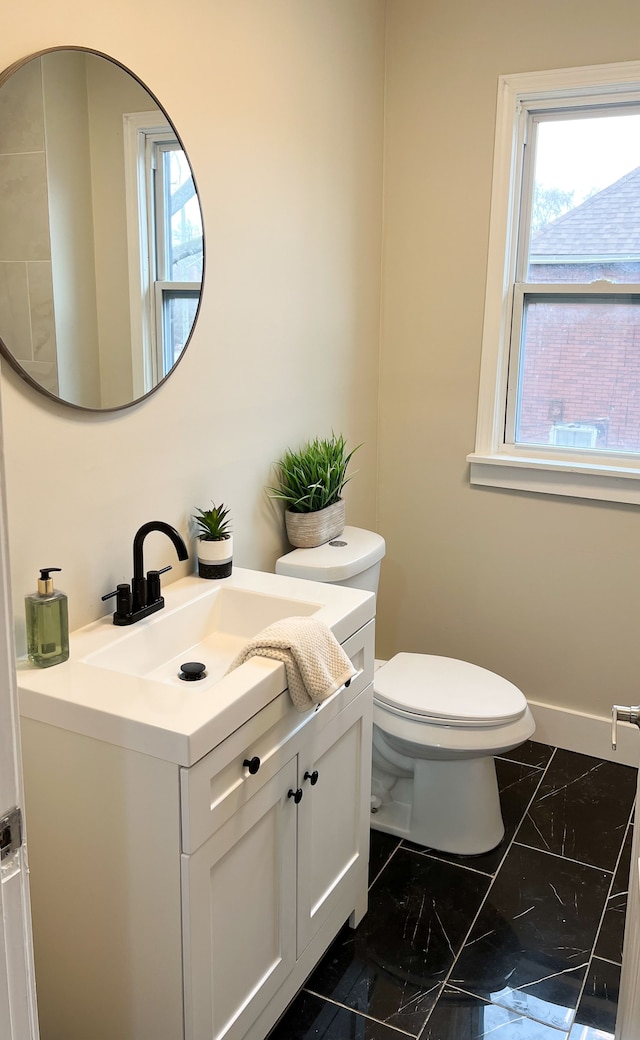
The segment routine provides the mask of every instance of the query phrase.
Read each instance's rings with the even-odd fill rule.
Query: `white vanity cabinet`
[[[31,859],[36,972],[43,1040],[261,1040],[285,1009],[347,918],[355,926],[366,910],[368,855],[373,656],[373,624],[371,620],[343,643],[359,673],[352,682],[313,711],[298,713],[284,690],[189,767],[28,717],[22,720],[28,842]]]
[[[368,816],[371,732],[369,687],[355,696],[348,690],[315,714],[292,738],[277,744],[279,726],[274,727],[258,772],[246,775],[240,788],[231,780],[229,794],[218,803],[216,816],[225,819],[194,852],[182,856],[185,939],[186,1038],[190,1040],[244,1038],[260,1012],[269,1008],[275,995],[282,1011],[313,966],[326,942],[314,947],[314,940],[327,926],[332,935],[352,912],[357,923],[366,908],[366,887],[361,886],[368,859]],[[192,800],[195,804],[205,784],[198,775]],[[283,1006],[281,991],[290,976],[294,976]],[[247,746],[247,762],[255,754],[257,741]],[[206,761],[192,771],[206,776]],[[302,965],[300,982],[294,972],[298,962]],[[191,794],[188,775],[183,790]],[[239,808],[233,804],[247,790]]]

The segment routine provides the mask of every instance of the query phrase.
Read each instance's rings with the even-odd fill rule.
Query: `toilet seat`
[[[374,703],[394,715],[433,725],[475,727],[507,725],[523,717],[527,709],[527,702],[520,690],[507,680],[481,667],[464,661],[432,655],[399,653],[374,673]]]

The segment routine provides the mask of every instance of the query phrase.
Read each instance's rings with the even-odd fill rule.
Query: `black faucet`
[[[171,569],[170,565],[159,570],[151,570],[144,576],[143,545],[146,535],[153,531],[159,531],[167,535],[174,544],[179,560],[183,561],[189,558],[185,543],[176,529],[162,521],[150,521],[141,526],[134,536],[133,547],[133,576],[131,584],[119,584],[116,590],[102,597],[103,601],[116,596],[117,607],[113,617],[113,623],[120,626],[129,625],[163,608],[165,599],[161,596],[160,575]]]

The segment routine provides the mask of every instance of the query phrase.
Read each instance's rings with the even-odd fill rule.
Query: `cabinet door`
[[[328,917],[342,905],[345,919],[357,906],[363,913],[366,906],[369,823],[371,741],[371,696],[369,687],[325,727],[311,733],[299,755],[299,784],[304,794],[298,808],[298,899],[297,952],[299,956]]]
[[[296,806],[288,791],[297,787],[296,758],[292,759],[192,855],[182,855],[184,938],[185,1032],[187,1040],[238,1040],[278,989],[295,964],[296,840]]]

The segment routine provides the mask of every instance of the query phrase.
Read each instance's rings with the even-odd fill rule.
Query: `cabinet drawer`
[[[344,687],[314,709],[304,713],[297,712],[286,692],[277,697],[192,767],[181,769],[182,835],[182,852],[193,853],[211,834],[237,811],[279,770],[288,752],[285,747],[293,737],[307,726],[323,727],[362,691],[372,679],[373,661],[374,623],[370,622],[346,641],[343,646],[358,671],[348,687]]]

